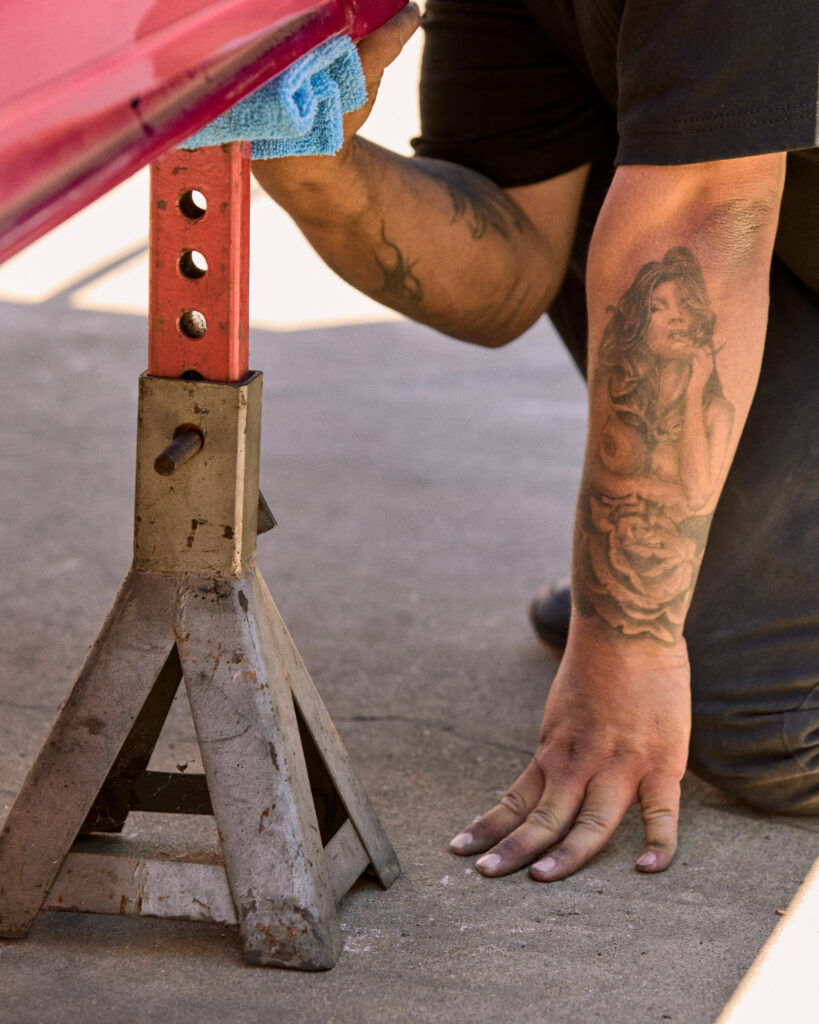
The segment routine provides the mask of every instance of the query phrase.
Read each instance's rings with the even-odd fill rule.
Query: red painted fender
[[[359,39],[381,25],[405,5],[406,0],[127,0],[5,0],[0,53],[0,263],[215,118],[219,114],[324,40],[343,33]]]

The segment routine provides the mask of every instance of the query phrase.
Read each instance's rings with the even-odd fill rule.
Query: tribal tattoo
[[[392,252],[389,261],[380,259],[375,253],[374,258],[383,276],[383,284],[379,293],[387,298],[414,305],[420,304],[424,297],[424,289],[418,277],[412,272],[415,262],[408,262],[398,245],[387,239],[385,222],[381,222],[381,237],[383,244]]]
[[[644,264],[616,306],[609,308],[610,317],[604,331],[591,395],[600,437],[587,462],[576,529],[574,598],[578,614],[597,616],[624,636],[649,636],[669,645],[679,639],[696,578],[727,457],[735,410],[724,396],[716,368],[715,319],[700,266],[690,249],[675,247],[660,260]]]
[[[446,181],[453,207],[452,225],[464,220],[473,239],[478,240],[484,237],[488,230],[492,230],[507,239],[513,230],[519,233],[523,231],[523,222],[517,206],[498,187],[486,187],[465,176],[456,183]]]
[[[445,189],[452,207],[451,225],[464,224],[473,240],[479,241],[493,233],[507,240],[525,231],[526,221],[523,213],[504,191],[478,173],[449,163],[427,160],[413,162],[413,173],[423,175]],[[416,318],[425,299],[425,289],[415,269],[417,260],[408,260],[397,243],[388,237],[386,222],[381,220],[381,247],[372,255],[383,277],[382,285],[372,294],[394,308],[403,309]],[[462,324],[468,328],[473,322],[483,331],[494,325],[501,332],[519,316],[522,309],[533,302],[531,285],[516,276],[513,281],[502,284],[503,294],[489,295],[470,317],[463,309],[460,314]],[[538,308],[545,308],[546,298],[551,294],[549,285]]]
[[[525,224],[521,210],[499,187],[478,173],[454,164],[431,161],[418,161],[414,166],[415,170],[443,184],[448,191],[453,210],[451,225],[464,222],[474,240],[481,240],[490,230],[505,238],[524,231]]]

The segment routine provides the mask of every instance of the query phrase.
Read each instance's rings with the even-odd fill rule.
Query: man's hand
[[[512,785],[499,804],[453,839],[450,849],[464,856],[489,851],[476,865],[481,874],[498,877],[530,864],[531,878],[553,882],[577,871],[608,842],[630,804],[640,801],[646,841],[636,866],[643,872],[662,871],[669,865],[676,849],[680,782],[686,766],[690,725],[689,661],[683,640],[671,648],[661,648],[650,640],[624,645],[620,639],[606,636],[594,621],[574,619],[568,647],[546,702],[538,749],[525,771]]]
[[[325,184],[332,188],[339,178],[352,141],[367,119],[373,107],[384,71],[397,57],[420,23],[420,14],[417,5],[411,0],[405,8],[374,32],[356,43],[364,74],[368,98],[361,107],[344,116],[344,144],[337,155],[303,155],[252,161],[253,172],[261,184],[272,197],[287,207],[289,197],[306,187],[308,193]]]
[[[357,43],[368,91],[368,102],[344,118],[344,144],[337,155],[308,155],[253,161],[252,170],[261,187],[287,212],[322,259],[353,287],[416,321],[463,340],[492,347],[505,344],[525,331],[550,305],[566,272],[589,167],[583,166],[548,180],[504,189],[472,169],[447,161],[399,155],[358,135],[372,108],[385,68],[396,58],[421,21],[417,6],[412,2],[383,26]]]
[[[357,110],[346,115],[344,119],[344,132],[345,142],[358,132],[368,117],[375,101],[384,71],[398,56],[420,24],[420,12],[416,3],[411,0],[406,7],[373,33],[358,41],[357,47],[364,74],[368,98],[365,104]]]

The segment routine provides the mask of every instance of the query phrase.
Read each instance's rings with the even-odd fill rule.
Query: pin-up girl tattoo
[[[690,249],[671,248],[661,260],[644,264],[616,306],[610,307],[592,387],[596,416],[602,427],[599,443],[588,462],[578,522],[576,605],[581,614],[595,614],[625,635],[648,635],[669,643],[679,637],[728,453],[734,410],[723,394],[717,370],[716,321],[699,264]]]

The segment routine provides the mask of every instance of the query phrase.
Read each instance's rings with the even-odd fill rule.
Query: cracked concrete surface
[[[607,849],[577,876],[555,885],[538,885],[522,874],[491,882],[445,851],[450,835],[495,799],[529,758],[555,662],[531,635],[524,615],[528,596],[547,579],[565,573],[584,432],[584,387],[545,323],[499,353],[476,350],[410,324],[390,323],[290,333],[256,332],[252,365],[266,372],[261,485],[280,526],[259,540],[259,564],[402,861],[403,875],[386,894],[366,879],[347,897],[340,915],[346,950],[332,972],[308,975],[245,966],[234,930],[216,925],[44,913],[23,942],[0,942],[0,1024],[161,1020],[167,1024],[256,1024],[263,1021],[589,1022],[706,1024],[717,1016],[816,856],[817,821],[754,815],[692,777],[685,782],[680,850],[671,869],[660,877],[639,876],[632,867],[640,842],[639,816],[633,809]],[[128,567],[131,541],[136,381],[145,361],[145,324],[142,318],[76,311],[55,302],[28,306],[0,305],[4,373],[0,382],[0,815],[6,811]],[[180,857],[187,843],[215,844],[211,821],[134,814],[128,827],[132,839]],[[199,754],[180,697],[152,767],[200,769]]]

